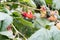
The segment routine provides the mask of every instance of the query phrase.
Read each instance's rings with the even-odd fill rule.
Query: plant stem
[[[22,34],[22,33],[17,30],[13,24],[11,24],[12,26],[18,34],[19,34],[26,40],[28,39]]]
[[[3,3],[0,4],[4,4],[20,4],[18,5],[23,6],[31,10],[35,10],[40,11],[40,9],[38,9],[25,5],[21,3],[13,2],[7,2]]]

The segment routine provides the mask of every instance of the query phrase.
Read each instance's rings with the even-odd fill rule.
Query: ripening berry
[[[50,11],[50,15],[54,15],[54,11]]]
[[[7,30],[11,30],[12,28],[10,24],[7,28]]]
[[[32,12],[22,12],[22,16],[25,18],[32,19],[33,17],[33,16]]]
[[[25,17],[27,16],[27,12],[22,12],[22,16]]]
[[[50,11],[50,15],[58,15],[58,11],[56,10],[54,11]]]
[[[30,20],[31,18],[32,20],[33,16],[32,12],[28,12],[27,16]]]
[[[41,6],[40,13],[41,11],[41,17],[46,17],[46,7],[45,6]]]
[[[56,21],[58,19],[56,18],[57,17],[51,16],[47,19],[51,21]]]
[[[60,31],[60,22],[56,24],[56,26]]]

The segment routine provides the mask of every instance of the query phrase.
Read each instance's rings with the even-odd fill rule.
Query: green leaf
[[[40,6],[45,5],[46,6],[45,0],[32,0],[37,4],[35,5]]]
[[[19,0],[7,0],[7,2],[17,2]]]
[[[10,40],[8,37],[0,34],[0,40]]]
[[[0,7],[0,12],[2,12],[7,13],[7,12],[3,6],[1,9]]]
[[[13,40],[22,40],[22,38],[16,38]]]
[[[36,8],[36,4],[31,0],[29,0],[28,4],[34,8]]]
[[[60,31],[56,26],[52,26],[50,31],[52,34],[53,40],[60,40]]]
[[[43,18],[37,18],[35,21],[34,26],[35,24],[35,27],[39,28],[43,28],[50,23],[47,19]]]
[[[22,0],[25,2],[29,2],[29,0]]]
[[[37,30],[38,30],[37,28],[33,28],[31,25],[30,26],[26,24],[26,22],[24,23],[24,21],[23,20],[25,20],[26,21],[25,19],[24,19],[20,21],[21,18],[19,18],[19,20],[18,19],[14,19],[14,22],[13,23],[17,30],[19,31],[28,38],[29,37]],[[22,23],[21,22],[22,21]],[[29,23],[30,24],[30,22]],[[28,21],[27,21],[28,22]],[[26,24],[26,25],[25,24]],[[30,27],[31,26],[31,27]]]
[[[54,8],[59,10],[60,8],[60,0],[53,0],[53,5],[51,6],[56,7]]]
[[[29,38],[27,39],[30,40],[51,40],[52,37],[49,31],[50,30],[44,29],[46,28],[42,28],[36,32]]]
[[[12,16],[15,17],[20,17],[21,16],[20,13],[19,13],[15,11],[15,12],[12,13]]]
[[[14,37],[13,33],[10,29],[10,31],[6,31],[0,32],[1,35],[4,35],[11,39],[15,38]]]
[[[46,4],[48,4],[52,5],[53,1],[54,0],[45,0]]]
[[[36,4],[32,1],[34,0],[19,0],[19,2],[28,6],[30,6],[34,8],[36,8]]]
[[[18,4],[12,4],[12,9],[16,9],[18,6]]]
[[[33,24],[31,22],[24,20],[26,19],[21,18],[15,18],[20,21],[18,22],[20,22],[24,25],[29,27],[33,27]]]
[[[0,25],[1,27],[0,31],[6,31],[8,26],[13,22],[13,18],[9,15],[5,13],[0,12],[0,21],[3,21],[1,22],[3,23],[0,22],[2,24]]]

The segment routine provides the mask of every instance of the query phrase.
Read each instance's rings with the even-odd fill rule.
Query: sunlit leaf
[[[8,26],[9,25],[13,22],[13,18],[7,14],[5,13],[0,12],[0,21],[2,22],[1,27],[0,31],[1,30],[2,31],[8,30],[6,29]]]

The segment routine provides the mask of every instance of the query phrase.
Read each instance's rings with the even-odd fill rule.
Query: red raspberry
[[[28,18],[31,19],[33,18],[33,16],[32,12],[29,12],[27,15]]]
[[[27,12],[22,12],[22,16],[25,17],[27,16]]]

